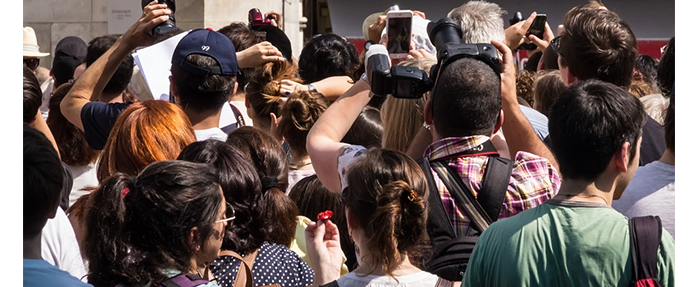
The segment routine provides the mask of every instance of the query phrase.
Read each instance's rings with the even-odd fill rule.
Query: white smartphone
[[[388,42],[387,49],[391,59],[402,59],[407,57],[409,52],[412,39],[412,20],[413,14],[411,10],[399,10],[395,11],[389,11],[387,14],[387,28]]]

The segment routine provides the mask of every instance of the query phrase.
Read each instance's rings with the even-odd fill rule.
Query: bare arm
[[[333,102],[339,98],[343,94],[353,85],[352,80],[349,76],[332,76],[312,83],[313,87],[327,99],[328,101]],[[309,85],[305,85],[289,80],[281,80],[281,92],[294,92],[309,91]]]
[[[516,73],[513,61],[513,57],[510,49],[502,43],[493,40],[492,44],[503,54],[501,90],[502,96],[502,108],[504,112],[504,120],[502,128],[510,153],[511,159],[514,159],[518,151],[525,151],[548,159],[553,166],[559,170],[557,162],[551,152],[536,134],[520,108],[516,96]]]
[[[339,174],[337,170],[337,159],[339,155],[340,149],[347,145],[347,144],[340,141],[348,131],[355,120],[359,115],[365,105],[367,105],[371,98],[369,86],[366,81],[359,80],[348,90],[332,104],[328,108],[320,117],[311,129],[307,137],[306,146],[310,158],[319,180],[330,190],[336,192],[341,192],[341,184]]]
[[[45,135],[51,143],[55,149],[59,157],[60,160],[61,157],[60,152],[54,137],[51,131],[43,117],[40,111],[37,111],[34,121],[30,124],[31,126]]]
[[[126,31],[109,50],[106,51],[102,56],[83,72],[69,92],[61,102],[60,106],[60,110],[67,120],[80,129],[84,130],[80,115],[83,107],[90,101],[96,101],[99,96],[125,57],[129,55],[136,47],[152,44],[153,41],[150,35],[152,28],[168,19],[167,15],[171,13],[166,4],[158,4],[154,1],[144,8],[144,13],[139,20]]]

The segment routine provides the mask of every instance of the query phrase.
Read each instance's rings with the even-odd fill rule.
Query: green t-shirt
[[[627,218],[607,205],[573,201],[550,200],[543,204],[512,217],[495,222],[482,234],[472,254],[461,286],[618,286],[627,287],[631,281],[632,273],[628,223]],[[664,229],[658,253],[658,281],[665,287],[674,286],[674,240]]]

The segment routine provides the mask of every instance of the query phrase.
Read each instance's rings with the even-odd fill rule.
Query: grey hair
[[[493,39],[503,43],[505,39],[503,15],[507,13],[498,4],[484,1],[470,1],[460,6],[455,8],[448,13],[448,17],[460,23],[463,32],[462,43],[489,43]]]

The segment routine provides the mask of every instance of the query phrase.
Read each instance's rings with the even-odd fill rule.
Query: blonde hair
[[[384,128],[383,130],[382,147],[388,149],[392,149],[404,152],[408,149],[414,137],[422,126],[424,121],[423,114],[423,110],[428,94],[426,92],[421,98],[415,99],[410,99],[396,98],[392,96],[387,96],[381,107],[381,120]],[[400,63],[399,65],[413,67],[429,72],[432,66],[436,64],[436,60],[429,58],[418,58],[408,60]]]

